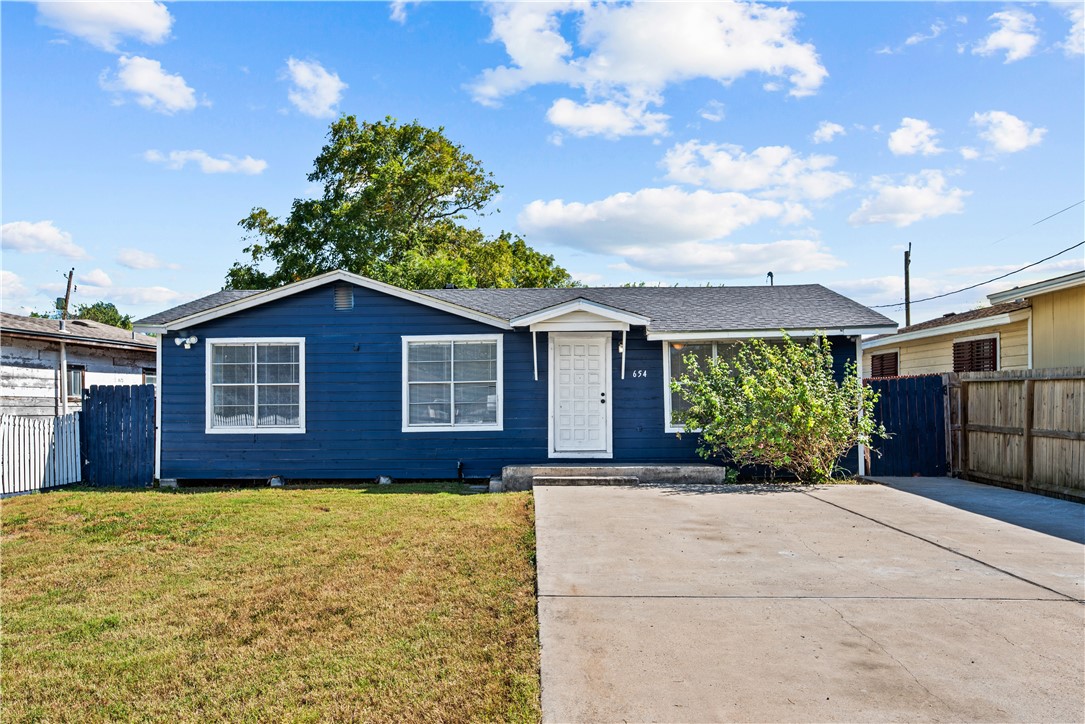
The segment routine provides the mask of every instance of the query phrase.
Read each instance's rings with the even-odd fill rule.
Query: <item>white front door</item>
[[[550,382],[551,388],[550,411],[550,457],[611,457],[611,358],[611,336],[595,334],[552,334],[550,336]]]

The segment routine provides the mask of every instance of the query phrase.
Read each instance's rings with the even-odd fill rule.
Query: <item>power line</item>
[[[1073,204],[1039,220],[1027,226],[1023,227],[1004,236],[995,241],[990,244],[992,246],[1020,233],[1025,230],[1038,225],[1042,223],[1082,204],[1085,203],[1084,199]]]
[[[953,291],[929,297],[911,301],[912,304],[938,299],[953,295],[979,287],[1002,279],[1025,270],[1052,259],[1081,246],[1085,245],[1085,241],[1081,241],[1056,253],[1037,261],[983,282],[978,283]],[[870,306],[870,308],[887,308],[904,306],[905,302],[891,304],[877,305]]]

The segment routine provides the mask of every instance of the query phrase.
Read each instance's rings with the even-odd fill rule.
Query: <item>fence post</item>
[[[1025,378],[1022,392],[1024,405],[1023,416],[1022,463],[1022,486],[1026,491],[1030,491],[1030,483],[1032,476],[1032,438],[1034,395],[1033,379]]]
[[[959,413],[960,429],[960,453],[961,457],[960,464],[961,477],[967,480],[969,468],[969,445],[968,422],[968,381],[962,378],[961,383],[959,399],[960,409]]]

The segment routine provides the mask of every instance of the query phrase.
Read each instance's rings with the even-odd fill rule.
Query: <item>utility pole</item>
[[[68,399],[69,395],[68,384],[68,368],[65,340],[60,340],[59,381],[60,410],[62,415],[67,415],[69,411]],[[67,287],[61,310],[60,330],[64,332],[73,283],[74,273],[73,267],[67,276]]]
[[[74,268],[72,268],[67,276],[67,287],[61,311],[61,322],[60,327],[63,331],[65,327],[65,320],[67,320],[70,297],[72,291],[74,272]]]
[[[905,302],[906,326],[911,326],[910,301],[910,272],[911,250],[911,244],[909,241],[908,248],[904,253],[904,294]]]

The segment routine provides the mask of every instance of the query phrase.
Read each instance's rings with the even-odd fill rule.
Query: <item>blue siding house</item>
[[[757,337],[829,335],[839,372],[860,353],[860,335],[890,332],[897,326],[890,319],[819,285],[687,288],[459,289],[408,291],[340,270],[269,291],[222,291],[138,321],[137,330],[157,333],[159,382],[157,476],[166,479],[371,479],[380,474],[407,479],[483,478],[498,474],[506,464],[698,463],[695,435],[678,436],[670,414],[679,401],[670,393],[669,378],[679,373],[684,355],[724,355],[736,341]],[[852,455],[855,471],[861,472],[861,455]]]

